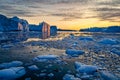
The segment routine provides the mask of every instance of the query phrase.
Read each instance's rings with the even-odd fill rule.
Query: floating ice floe
[[[75,65],[76,71],[80,73],[93,74],[98,70],[98,67],[96,66],[90,65],[86,65],[82,63],[78,62],[75,62]]]
[[[85,37],[80,37],[79,40],[86,41],[93,41],[93,38],[88,36],[83,36]]]
[[[47,75],[46,73],[41,73],[40,72],[39,77],[43,77]]]
[[[25,68],[23,67],[11,67],[13,68],[5,69],[0,70],[0,80],[16,80],[16,79],[21,77],[26,74]]]
[[[74,75],[66,74],[65,75],[63,78],[63,80],[82,80],[80,78],[76,78]]]
[[[114,39],[105,38],[101,40],[98,42],[102,44],[106,44],[113,45],[118,44],[118,41]]]
[[[40,62],[42,62],[51,60],[55,60],[59,57],[56,55],[51,54],[47,55],[40,55],[34,58],[33,61]]]
[[[105,80],[119,80],[116,76],[111,73],[107,71],[100,71],[100,73],[101,77]]]
[[[7,68],[14,67],[18,67],[24,64],[22,63],[24,62],[18,61],[11,61],[13,62],[5,63],[0,64],[0,68]]]
[[[2,48],[8,49],[14,46],[15,45],[9,44],[7,45],[3,45]]]
[[[30,65],[32,66],[28,66],[29,69],[33,71],[38,70],[40,69],[35,65]]]
[[[78,57],[78,56],[83,54],[86,53],[82,50],[76,50],[72,49],[68,49],[64,52],[67,54],[74,57]]]
[[[49,73],[48,76],[49,77],[53,77],[55,75],[53,73]]]
[[[80,77],[80,78],[84,80],[85,78],[85,80],[89,80],[91,76],[85,73]]]

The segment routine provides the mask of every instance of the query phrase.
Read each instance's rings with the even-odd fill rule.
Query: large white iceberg
[[[65,75],[63,78],[63,80],[82,80],[80,78],[76,78],[74,75],[66,74]]]
[[[76,50],[72,49],[68,49],[64,52],[67,54],[74,57],[81,55],[85,53],[83,50]]]
[[[16,80],[16,79],[21,77],[26,74],[25,68],[23,67],[11,67],[13,68],[5,69],[0,70],[0,80]]]
[[[55,60],[59,57],[56,55],[50,54],[48,55],[40,55],[34,58],[33,61],[42,62],[51,60]]]
[[[96,66],[90,65],[86,65],[82,63],[78,62],[75,62],[75,65],[76,71],[80,73],[93,74],[98,70],[98,67]]]

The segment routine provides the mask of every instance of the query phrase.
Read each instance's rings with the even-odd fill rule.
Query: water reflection
[[[13,43],[22,41],[26,41],[27,39],[34,38],[44,39],[51,38],[49,37],[55,35],[58,33],[54,34],[56,33],[52,34],[48,33],[50,32],[31,32],[33,31],[27,32],[22,32],[19,31],[15,32],[0,32],[0,45],[1,43],[12,42]]]

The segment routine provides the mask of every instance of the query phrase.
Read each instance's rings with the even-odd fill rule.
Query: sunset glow
[[[6,16],[10,17],[17,16],[21,18],[25,19],[31,24],[38,24],[43,21],[44,21],[50,24],[51,25],[55,25],[59,27],[57,28],[64,29],[70,29],[77,30],[85,28],[93,27],[97,26],[98,27],[103,27],[115,25],[120,25],[120,0],[0,0],[0,14],[6,15]]]

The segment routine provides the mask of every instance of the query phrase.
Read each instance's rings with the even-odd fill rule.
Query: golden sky
[[[43,21],[44,21],[50,24],[51,25],[55,25],[59,27],[57,28],[66,29],[70,29],[77,30],[85,28],[94,27],[103,27],[115,25],[120,25],[120,0],[0,0],[0,14],[6,15],[6,16],[10,17],[17,16],[21,18],[25,19],[31,24],[38,24]]]

